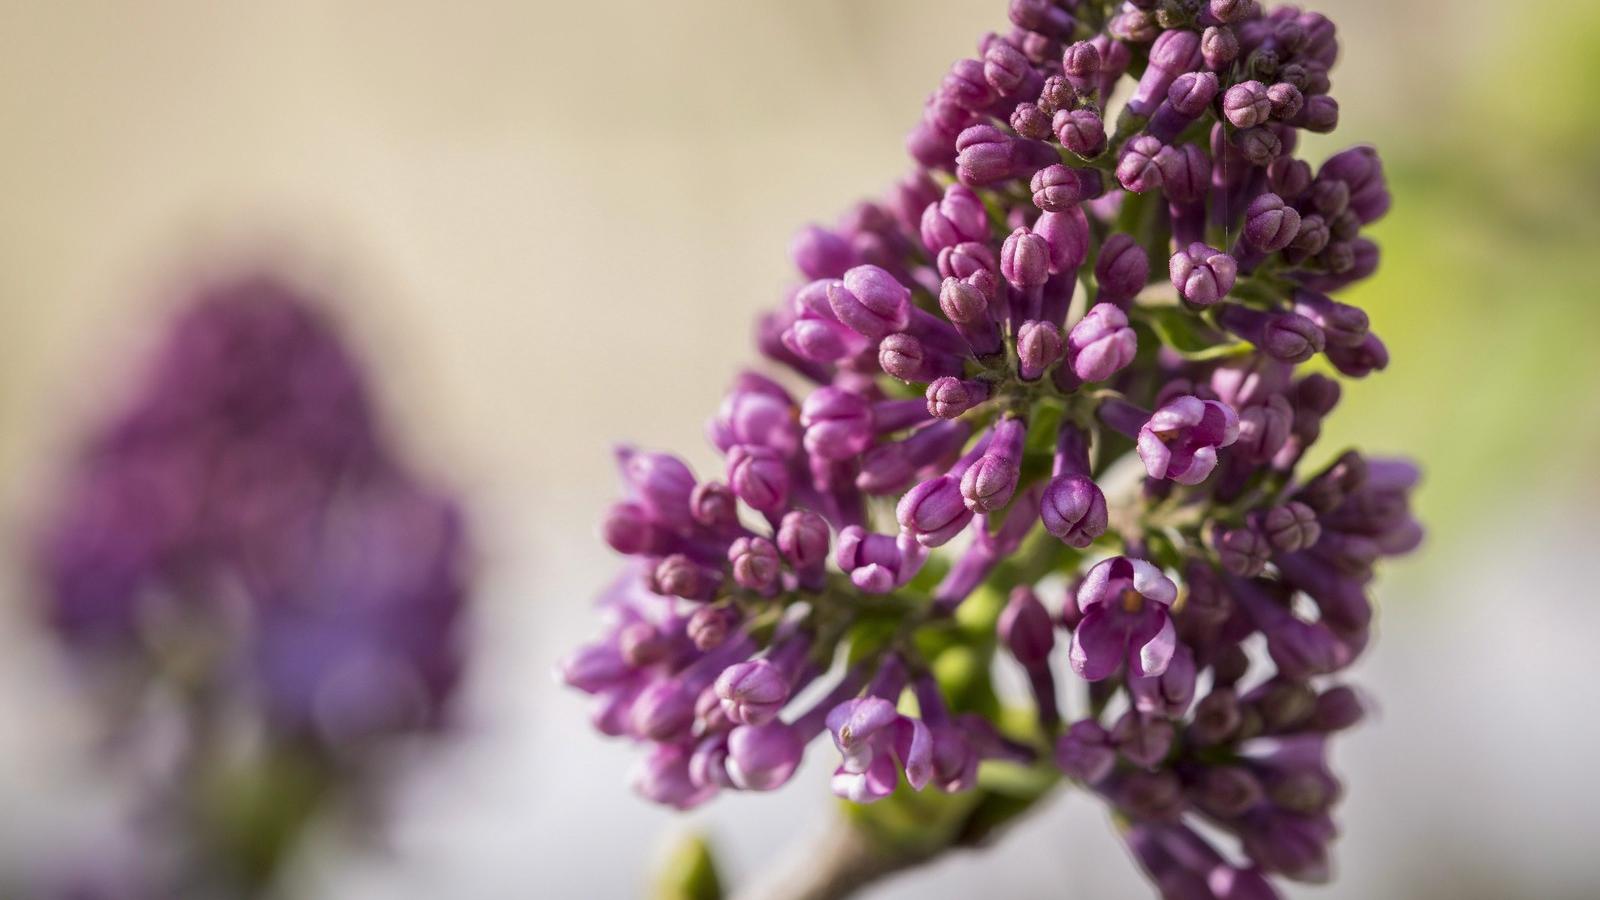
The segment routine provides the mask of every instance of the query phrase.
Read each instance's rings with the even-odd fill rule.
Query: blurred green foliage
[[[1600,5],[1539,3],[1549,14],[1520,16],[1524,33],[1501,33],[1493,64],[1474,65],[1452,83],[1447,102],[1418,116],[1403,132],[1377,136],[1395,200],[1391,214],[1371,229],[1384,254],[1378,276],[1348,292],[1348,299],[1366,308],[1392,354],[1392,366],[1368,381],[1347,383],[1343,402],[1320,446],[1326,456],[1353,444],[1376,454],[1403,452],[1421,459],[1426,474],[1417,509],[1436,543],[1457,539],[1503,506],[1574,489],[1569,474],[1600,451],[1600,358],[1590,343],[1600,331],[1600,278],[1600,104]]]
[[[688,834],[681,838],[671,849],[665,863],[658,872],[653,884],[651,896],[658,900],[722,900],[724,891],[711,846],[704,836],[699,834]]]

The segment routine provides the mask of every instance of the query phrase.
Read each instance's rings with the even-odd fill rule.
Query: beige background
[[[350,862],[315,853],[298,877],[311,896],[485,897],[611,896],[636,890],[672,817],[632,799],[622,781],[631,752],[587,733],[577,699],[550,686],[550,662],[589,630],[585,597],[611,564],[590,533],[612,490],[608,444],[619,437],[683,451],[705,468],[701,424],[747,350],[749,320],[782,290],[788,236],[805,220],[827,220],[903,171],[902,136],[946,65],[1004,19],[1002,0],[620,0],[608,3],[3,3],[0,13],[0,507],[11,535],[21,534],[86,411],[116,400],[120,375],[173,288],[196,273],[259,260],[287,266],[332,291],[380,381],[396,429],[430,469],[462,488],[478,510],[486,577],[480,665],[466,711],[470,734],[400,800],[390,844]],[[1590,792],[1569,790],[1600,746],[1591,724],[1544,742],[1532,730],[1592,694],[1570,667],[1599,620],[1540,591],[1496,662],[1474,654],[1505,634],[1493,607],[1467,606],[1452,615],[1392,603],[1377,654],[1361,677],[1379,688],[1386,715],[1342,750],[1352,784],[1340,883],[1311,897],[1583,896],[1592,877]],[[8,564],[0,623],[0,867],[57,848],[106,801],[76,755],[85,735],[49,656],[29,637],[24,582]],[[1443,19],[1462,4],[1324,0],[1347,37],[1335,88],[1344,110],[1340,142],[1403,140],[1430,124],[1452,75],[1474,64],[1510,9],[1499,3]],[[961,857],[888,889],[883,896],[1135,896],[1136,883],[1094,807],[1077,797],[1057,804],[989,858]],[[1537,553],[1554,585],[1581,583],[1577,539],[1586,509],[1541,503],[1518,543],[1471,531],[1448,549],[1462,566],[1394,572],[1390,595],[1528,591],[1494,560]],[[799,783],[776,797],[730,798],[693,817],[726,844],[735,874],[754,872],[768,850],[827,820],[819,748]]]

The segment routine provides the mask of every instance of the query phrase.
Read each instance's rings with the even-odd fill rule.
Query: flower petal
[[[1154,608],[1146,612],[1159,615],[1161,624],[1155,634],[1142,642],[1136,637],[1129,651],[1130,674],[1139,677],[1160,675],[1165,671],[1175,653],[1177,644],[1175,629],[1171,619],[1164,609]]]
[[[1094,681],[1102,680],[1115,673],[1127,651],[1127,633],[1123,624],[1114,613],[1101,604],[1088,611],[1074,633],[1069,655],[1069,662],[1076,673],[1087,680]]]

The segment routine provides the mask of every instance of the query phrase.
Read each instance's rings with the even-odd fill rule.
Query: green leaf
[[[688,834],[676,844],[655,880],[652,895],[657,900],[721,900],[724,892],[710,844],[702,834]]]
[[[1139,306],[1134,309],[1135,319],[1148,326],[1161,343],[1172,348],[1188,359],[1199,361],[1215,359],[1250,351],[1250,345],[1213,329],[1196,315],[1176,306]]]

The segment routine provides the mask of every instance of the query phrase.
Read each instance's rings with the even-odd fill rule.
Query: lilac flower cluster
[[[45,526],[37,555],[44,614],[74,662],[105,695],[123,746],[139,746],[141,729],[176,737],[158,771],[141,773],[155,795],[185,794],[181,803],[151,798],[165,812],[207,807],[205,798],[191,796],[222,764],[269,772],[286,757],[348,787],[379,773],[373,751],[386,739],[441,729],[461,675],[468,578],[463,526],[455,504],[408,473],[383,439],[358,368],[330,326],[299,291],[269,276],[253,276],[206,286],[183,310],[130,399],[87,444]],[[231,756],[242,747],[255,747],[244,761]]]
[[[839,753],[834,792],[861,804],[888,797],[900,784],[960,793],[977,785],[980,761],[1038,762],[1102,795],[1122,820],[1129,847],[1168,897],[1271,897],[1264,873],[1323,879],[1340,787],[1325,765],[1326,738],[1362,717],[1356,694],[1331,680],[1367,646],[1373,614],[1367,591],[1377,559],[1410,551],[1422,538],[1407,502],[1419,474],[1412,464],[1347,452],[1316,468],[1305,464],[1342,385],[1385,368],[1388,354],[1362,311],[1329,295],[1375,271],[1378,246],[1361,234],[1390,204],[1377,153],[1357,146],[1314,167],[1293,155],[1301,132],[1329,132],[1339,117],[1328,75],[1338,50],[1333,23],[1319,14],[1243,0],[1011,0],[1009,33],[989,35],[939,83],[907,143],[917,167],[881,200],[858,204],[834,227],[807,227],[791,247],[802,281],[757,328],[759,350],[792,371],[800,390],[752,372],[737,377],[708,432],[727,463],[719,478],[699,479],[676,457],[628,450],[620,458],[628,498],[607,515],[604,538],[633,561],[603,599],[607,632],[563,664],[564,680],[596,697],[596,727],[648,745],[634,784],[648,798],[686,809],[723,790],[772,790],[792,776],[809,741],[827,731]],[[936,655],[953,647],[983,653],[1002,646],[1027,674],[1038,710],[1033,731],[1001,730],[993,708],[939,674]],[[1226,857],[1190,826],[1198,820],[1238,838],[1239,857]],[[1084,698],[1075,721],[1063,716],[1072,684]],[[1067,666],[1050,663],[1061,634]]]

